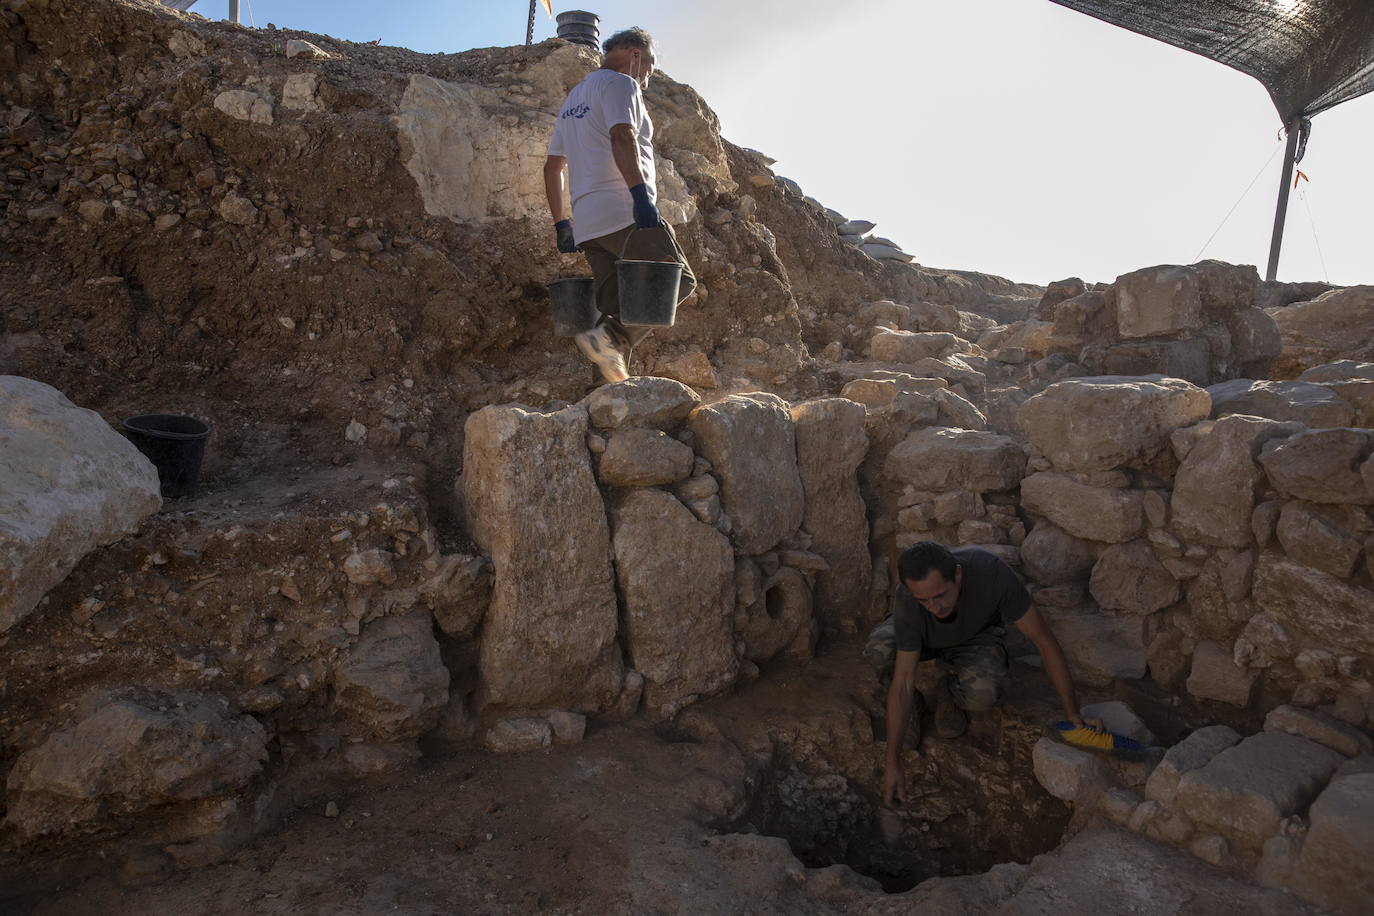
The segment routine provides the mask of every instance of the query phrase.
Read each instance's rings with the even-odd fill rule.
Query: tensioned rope
[[[1254,185],[1267,169],[1273,159],[1284,146],[1284,142],[1280,139],[1264,163],[1246,186],[1239,197],[1227,212],[1221,222],[1207,239],[1194,257],[1193,262],[1200,260],[1202,255],[1224,226],[1247,195]]]
[[[1299,189],[1299,195],[1302,200],[1309,219],[1309,223],[1313,236],[1316,249],[1323,272],[1323,279],[1329,283],[1329,274],[1318,235],[1314,217],[1309,203],[1306,186]]]

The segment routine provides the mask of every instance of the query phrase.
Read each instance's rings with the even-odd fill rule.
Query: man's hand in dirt
[[[558,251],[564,253],[575,253],[577,248],[574,237],[571,221],[564,219],[555,223]]]
[[[885,763],[883,782],[883,792],[884,804],[888,806],[892,805],[895,797],[898,803],[905,804],[906,798],[902,768],[900,763],[889,760]]]

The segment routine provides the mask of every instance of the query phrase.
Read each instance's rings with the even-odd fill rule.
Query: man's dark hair
[[[647,52],[653,49],[653,38],[643,29],[636,26],[618,32],[609,37],[603,44],[604,52],[609,53],[624,48],[638,48]]]
[[[926,540],[915,543],[905,549],[900,556],[898,564],[899,575],[902,582],[919,581],[925,578],[931,570],[937,570],[947,582],[955,579],[958,562],[948,548],[938,542]]]

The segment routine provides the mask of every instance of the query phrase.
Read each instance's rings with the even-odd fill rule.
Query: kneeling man
[[[943,738],[959,737],[967,728],[966,710],[988,710],[1006,694],[1009,659],[1004,643],[1007,625],[1015,625],[1036,646],[1068,720],[1084,728],[1065,656],[1053,633],[1014,572],[993,553],[973,546],[950,550],[935,541],[921,541],[905,549],[898,562],[900,584],[891,625],[895,631],[896,662],[887,698],[887,748],[884,777],[884,801],[891,805],[894,796],[905,802],[901,755],[912,712],[916,667],[919,661],[939,658],[955,669],[940,685],[935,714],[936,734]],[[880,639],[886,623],[875,630],[873,639]],[[1101,723],[1092,719],[1087,725],[1101,728]]]

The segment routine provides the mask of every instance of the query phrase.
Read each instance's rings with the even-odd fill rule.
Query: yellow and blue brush
[[[1093,750],[1105,751],[1121,757],[1140,757],[1146,755],[1148,749],[1136,740],[1106,731],[1077,727],[1070,721],[1060,721],[1052,724],[1061,739],[1073,746]]]

